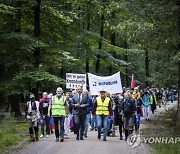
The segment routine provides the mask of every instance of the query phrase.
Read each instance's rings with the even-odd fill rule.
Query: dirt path
[[[119,153],[125,154],[123,153],[130,154],[136,154],[134,153],[143,154],[148,154],[152,153],[151,150],[148,145],[144,144],[142,144],[139,146],[133,149],[124,141],[120,141],[119,138],[119,134],[117,130],[116,133],[116,137],[107,137],[107,141],[106,142],[97,139],[97,132],[95,131],[89,131],[88,133],[88,137],[86,138],[82,141],[76,141],[75,136],[72,132],[70,135],[70,139],[66,139],[63,143],[59,142],[55,142],[55,138],[53,134],[48,138],[44,138],[40,139],[40,141],[32,143],[30,143],[23,148],[18,151],[17,151],[13,153],[24,154],[73,154],[71,153],[80,154],[121,154]],[[168,103],[170,104],[165,107],[160,108],[158,107],[157,106],[157,110],[154,115],[151,115],[151,120],[154,117],[158,116],[161,112],[165,112],[165,109],[176,107],[174,106],[178,103],[172,103],[174,104]],[[145,122],[143,118],[142,117],[142,122],[141,129],[142,129],[147,126],[148,126],[148,122]]]

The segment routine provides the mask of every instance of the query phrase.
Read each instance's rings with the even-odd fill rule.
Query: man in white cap
[[[98,139],[102,138],[101,137],[101,132],[102,124],[103,122],[103,128],[104,126],[103,132],[104,138],[103,136],[103,141],[106,141],[107,133],[107,129],[108,117],[110,114],[111,118],[113,114],[112,112],[112,109],[110,101],[110,98],[106,96],[106,92],[105,90],[101,90],[100,92],[99,90],[100,96],[95,99],[94,105],[92,113],[95,117],[95,114],[97,119],[98,135]]]
[[[35,101],[35,97],[34,94],[32,94],[29,96],[30,100],[30,101],[27,102],[25,106],[25,110],[26,116],[29,121],[29,128],[30,140],[31,142],[36,140],[37,142],[38,140],[38,125],[37,120],[39,117],[39,102],[37,101]],[[35,138],[34,136],[35,133]]]

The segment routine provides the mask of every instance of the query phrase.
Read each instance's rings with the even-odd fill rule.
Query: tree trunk
[[[146,87],[150,86],[149,85],[148,81],[149,73],[149,54],[147,50],[145,52],[145,63],[146,77]]]
[[[0,80],[1,80],[5,73],[5,66],[1,64],[0,65]],[[2,92],[0,92],[0,106],[4,105],[4,97]]]
[[[178,74],[179,72],[178,77],[178,109],[177,107],[178,111],[177,109],[177,115],[176,128],[179,129],[180,127],[180,61],[178,64]],[[178,26],[179,36],[180,34],[180,0],[178,0],[178,4],[177,4],[179,9],[178,10]],[[180,43],[179,41],[178,52],[180,48]]]
[[[19,95],[17,93],[16,95],[12,95],[8,96],[8,102],[9,100],[8,108],[8,110],[10,106],[11,108],[11,110],[10,111],[14,113],[16,117],[19,116],[21,116],[20,103]],[[17,10],[16,16],[15,31],[15,32],[19,33],[17,32],[21,32],[21,11],[20,6],[21,8],[21,2],[17,2],[15,5],[15,6]],[[11,69],[13,70],[13,66]]]
[[[40,8],[41,0],[36,0],[36,4],[34,10],[34,36],[38,38],[39,36],[40,38]],[[35,68],[39,68],[40,60],[39,62],[40,52],[40,48],[36,48],[34,51],[34,56],[35,62],[34,64]],[[37,83],[35,88],[32,89],[32,91],[34,94],[37,100],[38,98],[39,100],[38,88],[39,90],[39,83]]]
[[[179,76],[178,74],[178,107],[177,110],[178,108],[177,113],[177,119],[176,124],[177,128],[180,128],[180,63],[179,61],[178,67],[179,71],[178,69]]]
[[[86,49],[86,73],[90,72],[89,71],[89,56],[90,58],[89,53],[89,42],[88,45]],[[88,17],[87,30],[90,31],[90,14],[88,11],[88,15],[87,19]],[[89,1],[88,0],[88,2],[89,2]]]
[[[111,36],[111,44],[115,46],[116,44],[116,33],[114,32],[112,32],[110,38]],[[111,75],[113,72],[113,68],[112,64],[110,64],[109,69],[109,74]],[[113,10],[112,15],[112,20],[116,19],[115,18],[115,13]],[[111,53],[114,58],[116,58],[116,54],[113,50]]]
[[[101,24],[100,33],[100,37],[101,37],[99,41],[99,48],[98,46],[99,51],[99,53],[102,48],[102,39],[104,31],[104,15],[102,15],[101,18]],[[97,54],[96,68],[96,73],[99,73],[100,65],[100,54]]]
[[[15,117],[21,116],[20,104],[20,100],[19,95],[11,95],[8,97],[11,109],[10,111],[15,114]]]
[[[126,87],[129,87],[129,83],[128,70],[128,66],[126,66],[125,71],[125,77],[126,83]],[[125,40],[122,42],[122,46],[124,49],[128,49],[128,45],[126,41]],[[128,56],[129,55],[125,54],[125,60],[128,64]]]

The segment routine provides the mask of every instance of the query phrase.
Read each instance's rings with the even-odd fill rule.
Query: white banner
[[[70,73],[66,73],[66,88],[69,89],[76,89],[78,85],[79,86],[83,86],[83,90],[87,89],[86,88],[86,74],[80,74]]]
[[[89,85],[91,95],[99,95],[99,91],[103,89],[104,90],[105,90],[111,94],[117,93],[121,93],[123,92],[122,87],[120,75],[120,72],[119,72],[115,74],[110,76],[104,77],[93,75],[95,74],[88,73]]]

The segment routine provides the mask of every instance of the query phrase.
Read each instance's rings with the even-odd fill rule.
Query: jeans
[[[78,138],[79,136],[80,133],[80,137],[83,137],[84,131],[85,122],[86,116],[85,114],[80,114],[82,115],[74,115],[75,130],[75,132],[77,135]]]
[[[96,117],[92,117],[91,120],[91,129],[97,129],[97,122]]]
[[[88,127],[88,123],[92,122],[91,121],[91,115],[90,114],[86,114],[85,125],[84,131],[84,135],[87,135]]]
[[[108,116],[104,115],[97,115],[96,117],[97,121],[98,133],[99,135],[101,133],[102,123],[104,128],[103,129],[103,134],[105,139],[107,136],[107,130]]]
[[[61,139],[64,139],[64,124],[65,116],[62,116],[58,117],[52,117],[54,118],[55,130],[55,135],[58,140],[60,136]],[[60,122],[60,135],[59,132],[59,120]]]
[[[44,127],[46,124],[46,135],[49,135],[50,133],[49,124],[50,120],[49,116],[45,115],[43,115],[41,121],[41,134],[45,135],[44,134]]]
[[[150,111],[150,106],[146,107],[145,105],[144,107],[144,117],[147,119],[149,119],[150,112],[149,109]]]
[[[109,132],[111,130],[113,122],[114,121],[108,118],[107,123],[107,132]]]
[[[172,104],[174,101],[174,97],[175,99],[174,95],[171,95],[170,98]]]

